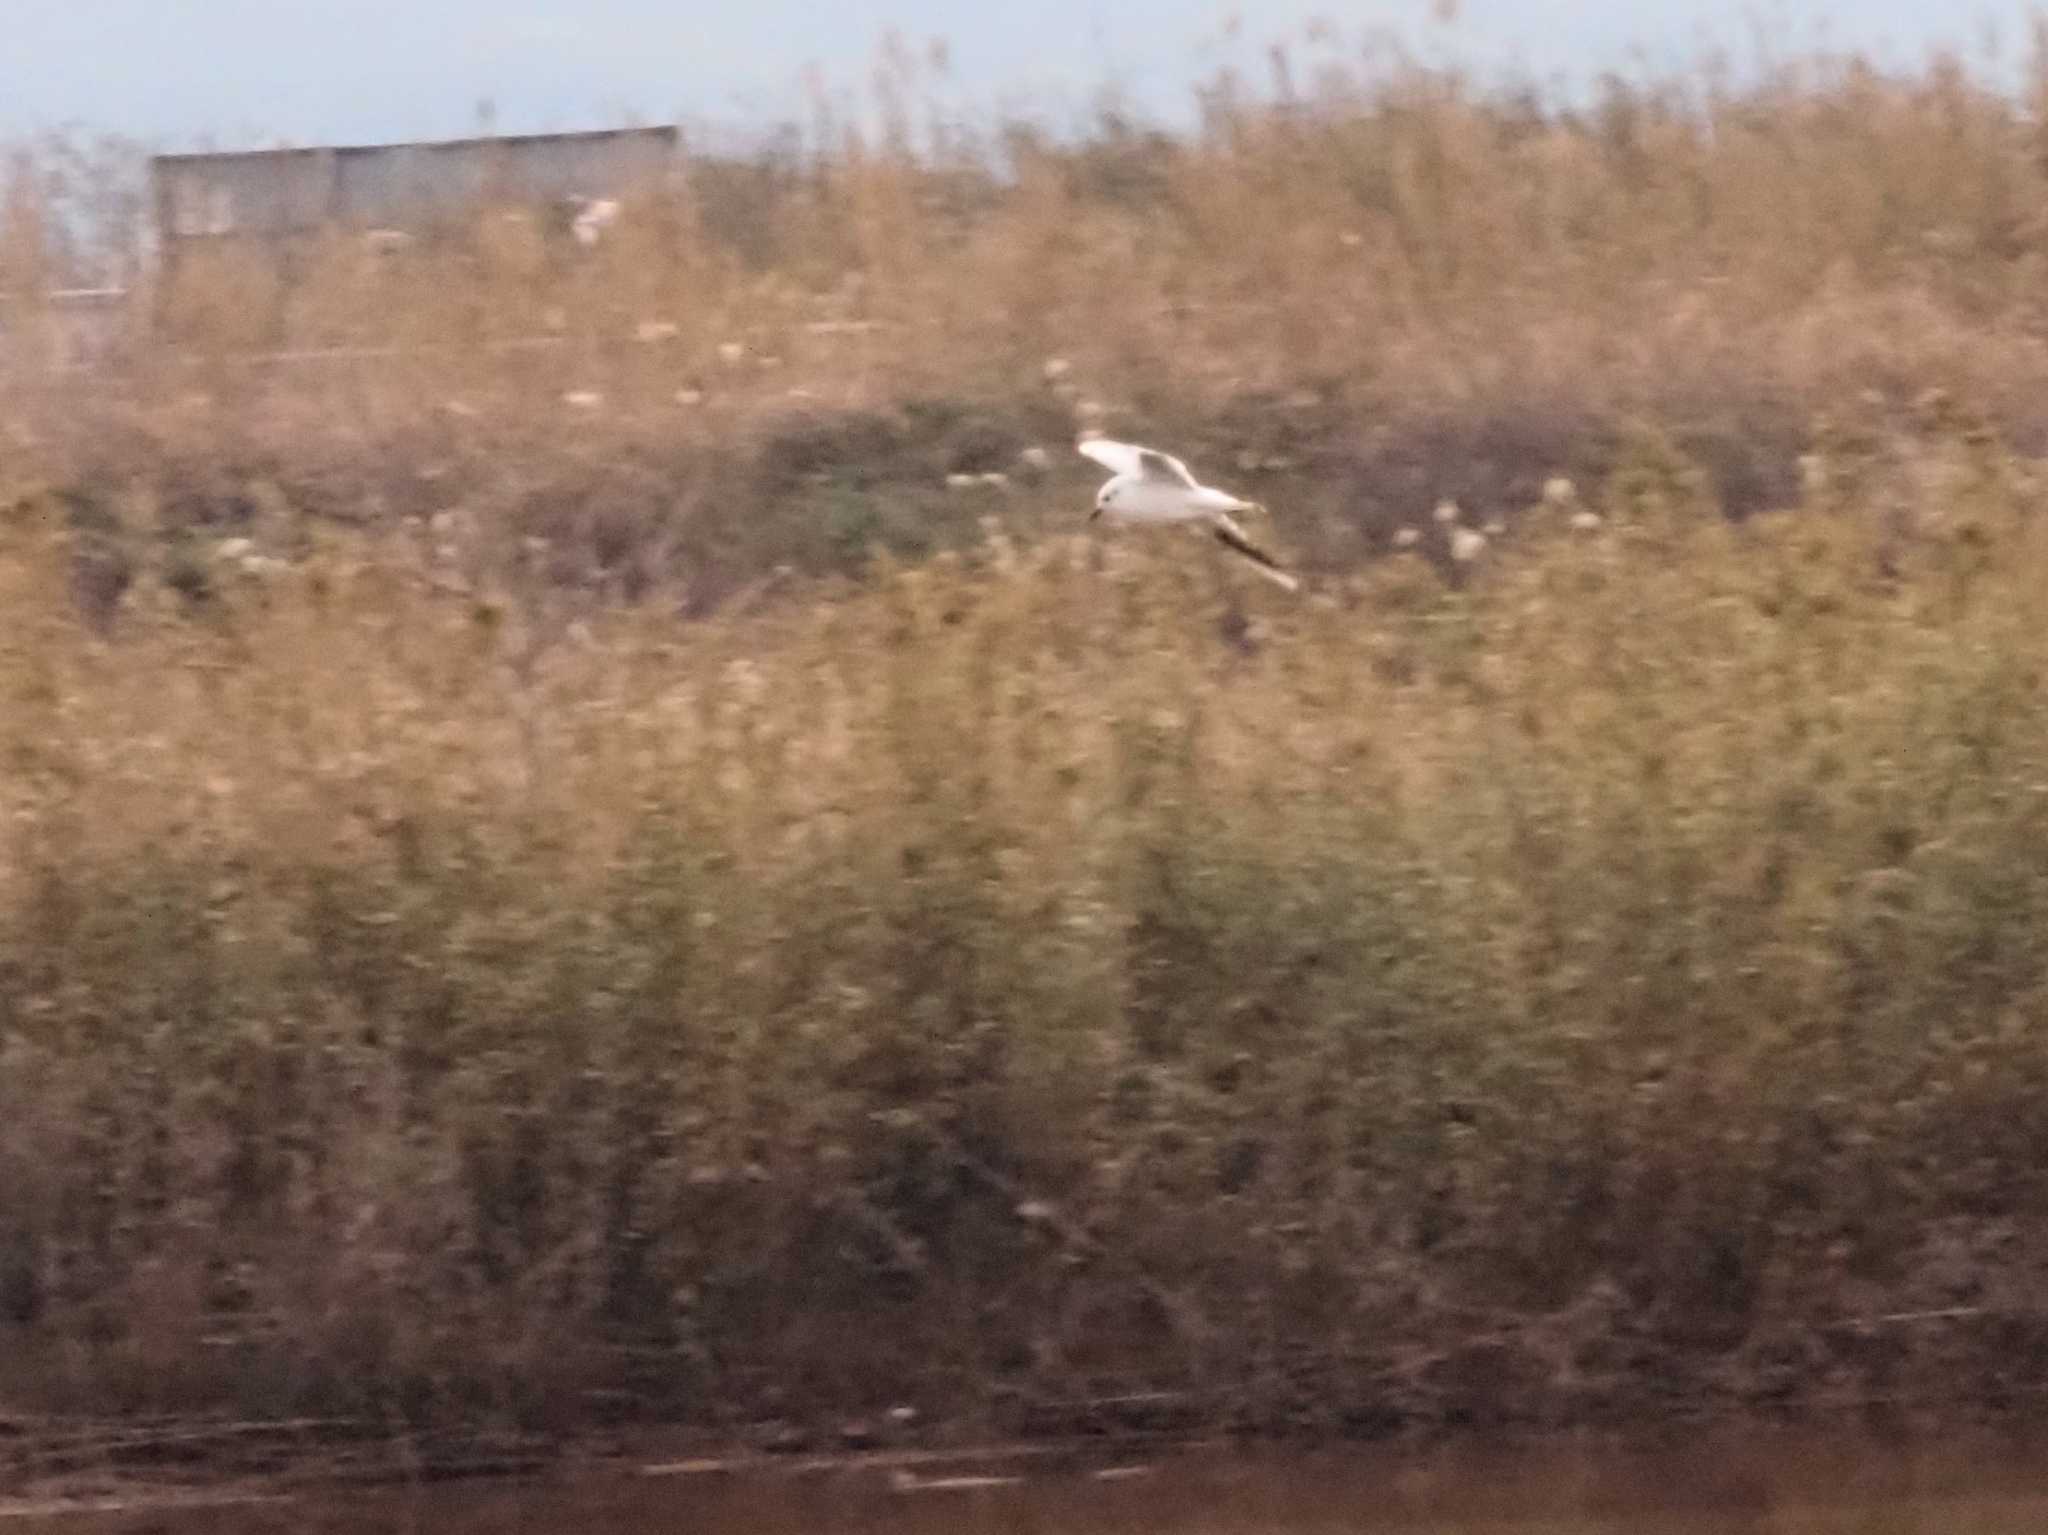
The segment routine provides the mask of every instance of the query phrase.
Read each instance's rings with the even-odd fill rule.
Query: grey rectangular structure
[[[665,179],[675,166],[679,135],[673,125],[561,134],[502,136],[448,141],[154,156],[151,171],[160,252],[168,263],[190,242],[217,239],[276,239],[332,225],[416,231],[482,202],[551,202],[609,197]]]

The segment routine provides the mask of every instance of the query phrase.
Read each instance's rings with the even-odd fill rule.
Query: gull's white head
[[[1090,516],[1091,521],[1098,518],[1113,505],[1118,491],[1126,478],[1118,474],[1102,484],[1097,490]]]
[[[1089,520],[1093,522],[1113,507],[1119,486],[1130,477],[1136,462],[1136,450],[1126,445],[1110,442],[1097,430],[1085,429],[1075,445],[1080,453],[1111,470],[1111,478],[1100,485],[1095,494]]]

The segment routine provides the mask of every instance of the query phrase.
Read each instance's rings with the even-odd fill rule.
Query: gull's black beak
[[[1091,523],[1097,520],[1101,516],[1102,508],[1098,502],[1091,511],[1089,519]]]

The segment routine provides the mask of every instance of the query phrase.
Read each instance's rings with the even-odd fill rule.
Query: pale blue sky
[[[1855,46],[1896,62],[1915,62],[1932,42],[1978,51],[1987,21],[2000,28],[2009,57],[2025,52],[2029,0],[1765,0],[1759,4],[1680,0],[1462,0],[1455,26],[1432,25],[1430,0],[1019,0],[492,0],[0,0],[0,139],[68,124],[140,138],[158,148],[245,147],[280,142],[356,142],[474,132],[478,99],[491,98],[500,131],[540,131],[672,120],[736,127],[803,115],[805,70],[814,65],[839,89],[865,87],[881,37],[892,26],[915,45],[943,37],[953,55],[948,98],[974,117],[1019,107],[1054,123],[1075,118],[1102,85],[1114,83],[1151,115],[1185,111],[1193,84],[1232,60],[1263,75],[1263,49],[1277,39],[1299,40],[1314,18],[1333,22],[1351,52],[1372,28],[1399,34],[1431,58],[1455,54],[1487,76],[1512,67],[1547,82],[1627,63],[1634,47],[1661,64],[1684,64],[1717,43],[1741,61],[1759,30],[1782,47]],[[1225,34],[1233,11],[1247,16],[1234,41]]]

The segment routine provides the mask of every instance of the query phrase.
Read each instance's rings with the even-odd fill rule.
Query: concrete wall
[[[611,197],[667,176],[674,167],[679,135],[672,126],[575,134],[513,136],[440,142],[153,157],[152,174],[160,249],[167,260],[193,239],[282,237],[328,224],[413,231],[486,200],[525,202]]]

